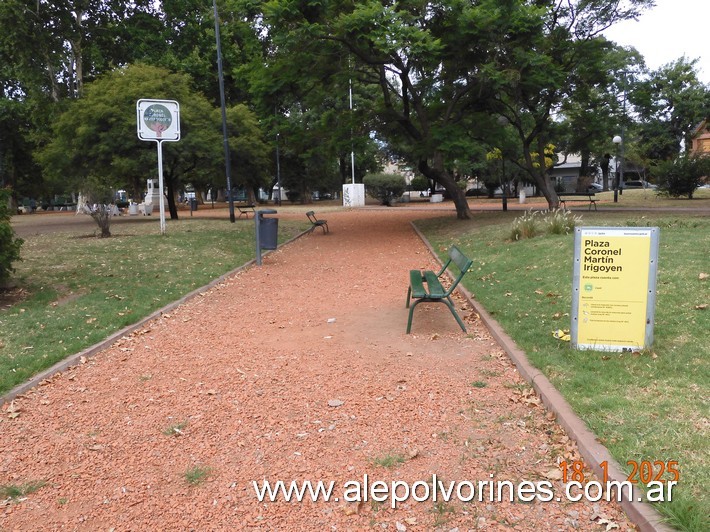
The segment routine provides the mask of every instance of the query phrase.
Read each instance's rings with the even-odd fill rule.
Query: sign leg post
[[[166,231],[165,212],[164,192],[163,177],[162,150],[162,142],[158,140],[157,142],[158,152],[158,166],[159,188],[159,199],[160,221],[160,232],[164,235]]]

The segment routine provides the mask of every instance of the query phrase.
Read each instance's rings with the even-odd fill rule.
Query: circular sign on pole
[[[138,136],[141,140],[154,141],[177,141],[180,139],[179,106],[178,102],[170,100],[160,100],[142,99],[137,101],[137,128]]]

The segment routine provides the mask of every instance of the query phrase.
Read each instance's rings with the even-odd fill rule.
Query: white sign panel
[[[180,140],[180,112],[178,102],[173,100],[164,100],[142,99],[137,101],[137,131],[139,139],[147,141],[176,141]]]

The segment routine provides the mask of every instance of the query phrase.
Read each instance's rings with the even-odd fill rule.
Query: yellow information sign
[[[573,348],[610,351],[640,350],[652,343],[655,308],[655,294],[659,232],[659,228],[601,227],[582,227],[575,230],[575,262],[573,284],[573,299],[571,337]]]

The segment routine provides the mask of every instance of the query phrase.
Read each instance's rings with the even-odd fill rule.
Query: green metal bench
[[[456,311],[452,300],[451,295],[472,264],[472,260],[465,256],[456,246],[452,246],[448,252],[449,258],[439,272],[414,270],[410,270],[410,283],[407,295],[406,309],[410,307],[406,334],[410,334],[414,309],[419,303],[428,302],[446,304],[462,330],[466,333],[466,327]],[[447,290],[439,280],[453,262],[457,266],[459,273]],[[410,305],[412,299],[415,299],[414,303]]]

